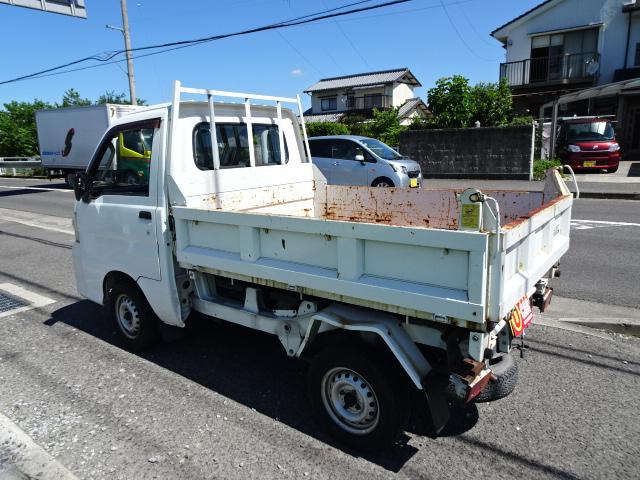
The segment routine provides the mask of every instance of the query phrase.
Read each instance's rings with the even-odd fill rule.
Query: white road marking
[[[77,480],[77,477],[39,446],[23,431],[7,417],[0,413],[0,458],[7,461],[0,464],[0,478],[26,478],[42,480]]]
[[[39,308],[56,302],[54,300],[49,298],[32,292],[12,283],[2,283],[0,286],[0,292],[3,291],[14,297],[22,300],[29,305],[13,309],[0,313],[0,318],[5,317],[30,310],[35,308]]]
[[[70,235],[74,235],[74,233],[71,219],[60,217],[16,210],[0,208],[0,223],[5,222],[13,222],[32,227],[53,231]]]
[[[14,186],[0,185],[0,188],[9,189],[16,189],[21,190],[28,189],[26,190],[47,191],[58,192],[69,193],[73,193],[73,189],[62,189],[56,188],[38,187],[18,186]]]
[[[571,225],[572,229],[579,230],[584,230],[596,228],[609,227],[618,227],[625,226],[640,227],[640,223],[622,222],[605,221],[597,220],[575,219],[571,219]]]

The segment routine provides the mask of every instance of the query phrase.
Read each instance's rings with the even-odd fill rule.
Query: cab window
[[[218,153],[221,169],[250,167],[250,160],[248,134],[246,124],[216,124],[216,134],[218,146]],[[280,149],[278,125],[252,124],[255,162],[256,167],[280,164]],[[207,121],[196,125],[193,134],[193,144],[194,160],[197,167],[202,170],[213,170],[213,164],[210,125]],[[286,140],[284,138],[285,156],[285,164],[289,159],[289,153]]]
[[[106,194],[117,195],[149,196],[149,179],[153,140],[156,128],[148,127],[135,127],[114,130],[102,144],[89,173],[94,197]]]

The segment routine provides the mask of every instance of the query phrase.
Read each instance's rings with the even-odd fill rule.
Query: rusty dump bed
[[[383,188],[331,185],[316,181],[313,185],[290,184],[257,188],[206,196],[191,205],[206,209],[307,217],[330,220],[453,230],[457,230],[461,207],[458,198],[461,190],[442,190]],[[501,223],[506,229],[510,224],[527,218],[544,205],[545,193],[536,191],[493,190],[482,192],[497,200],[500,205]]]
[[[186,205],[172,206],[176,232],[176,257],[182,267],[281,288],[292,288],[299,292],[425,319],[447,317],[447,322],[474,324],[500,320],[507,315],[519,299],[534,292],[536,284],[568,249],[572,196],[556,171],[551,173],[542,192],[510,191],[483,191],[499,204],[500,222],[496,222],[494,201],[486,198],[483,206],[470,205],[470,194],[479,195],[476,189],[468,189],[461,195],[456,190],[377,188],[327,185],[323,180],[306,178],[277,185],[254,185],[243,189],[193,195],[185,199]],[[462,212],[470,207],[482,217],[472,226]],[[464,229],[459,223],[464,218]]]

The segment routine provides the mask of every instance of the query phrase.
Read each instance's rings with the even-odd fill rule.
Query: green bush
[[[350,133],[349,128],[345,125],[340,123],[332,122],[314,122],[306,124],[307,133],[309,137],[323,136],[328,135],[347,135]]]
[[[558,167],[562,165],[561,161],[557,159],[535,159],[533,166],[533,174],[534,180],[543,180],[548,169]]]

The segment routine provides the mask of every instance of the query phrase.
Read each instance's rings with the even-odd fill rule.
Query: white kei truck
[[[135,351],[152,345],[160,329],[183,328],[191,312],[276,335],[287,356],[309,360],[308,389],[312,414],[339,442],[360,450],[381,450],[395,440],[408,419],[412,397],[423,395],[436,432],[449,422],[452,404],[499,398],[513,390],[517,373],[510,352],[514,340],[532,320],[532,305],[545,308],[553,292],[548,286],[562,255],[568,250],[573,196],[556,170],[548,171],[544,191],[466,191],[362,187],[329,185],[309,159],[305,125],[283,104],[294,103],[301,112],[300,98],[285,98],[182,87],[176,80],[173,102],[140,108],[114,122],[102,136],[86,172],[76,175],[73,259],[79,294],[102,305],[128,348]],[[204,96],[207,101],[183,100],[183,95]],[[136,160],[135,175],[129,173]]]

